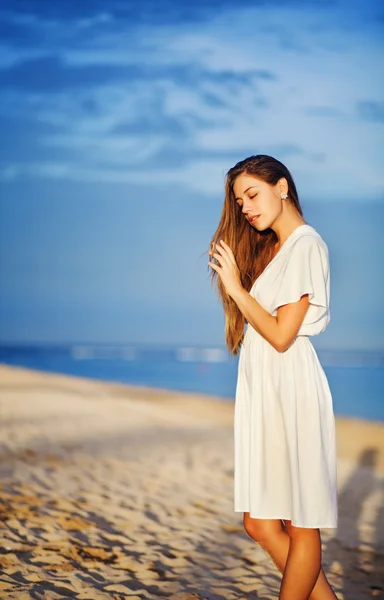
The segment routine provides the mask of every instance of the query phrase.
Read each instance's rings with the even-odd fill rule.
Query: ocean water
[[[0,363],[25,367],[38,370],[143,386],[200,393],[224,397],[230,401],[234,401],[236,385],[238,357],[231,356],[225,349],[215,348],[175,347],[151,347],[74,344],[65,346],[41,345],[30,345],[26,346],[6,345],[0,346]],[[316,350],[326,374],[332,394],[335,414],[380,421],[384,421],[384,353],[376,352],[341,352]]]

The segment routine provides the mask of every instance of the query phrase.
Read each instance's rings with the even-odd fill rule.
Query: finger
[[[217,265],[212,264],[214,263],[208,262],[208,265],[211,266],[212,269],[218,272],[219,272],[220,268],[221,267],[217,267],[219,266]]]
[[[233,259],[225,247],[220,247],[220,258],[229,266],[233,265],[231,264],[236,264],[234,259]],[[219,249],[217,249],[217,252],[219,252]]]
[[[224,254],[225,253],[220,254],[215,252],[213,255],[213,257],[220,261],[221,266],[222,265],[227,264],[225,265],[230,266],[231,262],[230,258],[229,256]]]
[[[231,260],[231,262],[236,262],[235,259],[234,255],[230,247],[223,241],[225,240],[221,240],[222,247],[226,250]]]
[[[215,251],[220,253],[221,252],[225,253],[224,252],[224,248],[220,246],[217,244],[214,248]]]
[[[232,264],[236,264],[235,260],[231,257],[226,248],[222,245],[216,244],[215,249],[217,254],[214,253],[213,255],[218,261],[219,259],[221,264],[223,267],[225,263],[229,268]],[[219,241],[222,242],[222,240]]]

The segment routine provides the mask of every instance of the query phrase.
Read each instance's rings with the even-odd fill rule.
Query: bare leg
[[[281,573],[284,574],[289,552],[291,540],[291,535],[294,536],[294,531],[297,529],[292,526],[290,521],[285,521],[284,525],[280,519],[254,519],[249,516],[249,513],[244,513],[244,526],[249,536],[257,542],[271,557],[274,563]],[[308,600],[337,600],[337,598],[328,582],[322,569],[320,569],[317,580]]]
[[[322,568],[320,568],[320,572],[317,579],[314,587],[309,597],[309,600],[337,600],[337,597],[333,591],[328,581]],[[294,527],[288,519],[284,523],[285,530],[286,530],[292,539],[294,536],[294,532],[298,529]],[[320,547],[321,551],[321,542],[320,533],[319,531]]]
[[[294,533],[290,541],[290,546],[280,589],[279,600],[291,600],[293,597],[296,600],[308,600],[314,587],[319,575],[321,567],[321,542],[319,529],[309,528],[299,528],[293,527]]]

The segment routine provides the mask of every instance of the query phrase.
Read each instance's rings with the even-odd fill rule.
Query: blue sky
[[[221,214],[225,171],[239,160],[256,153],[271,154],[286,164],[294,176],[306,220],[318,230],[328,244],[331,261],[331,322],[326,332],[313,342],[324,348],[384,348],[384,337],[381,228],[384,221],[384,186],[382,172],[384,118],[383,51],[384,7],[377,1],[248,1],[208,0],[185,8],[175,1],[48,2],[44,1],[3,2],[0,11],[0,188],[0,262],[2,289],[0,300],[0,341],[66,341],[224,345],[222,309],[208,275],[206,251]]]

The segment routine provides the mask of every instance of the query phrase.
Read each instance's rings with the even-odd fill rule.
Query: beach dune
[[[281,576],[268,555],[248,537],[242,525],[242,515],[233,511],[233,403],[220,398],[102,382],[0,365],[0,511],[1,517],[0,598],[24,600],[31,598],[51,599],[74,598],[81,600],[163,598],[190,600],[277,599]],[[339,599],[357,600],[374,597],[384,598],[384,424],[337,417],[339,508],[339,529],[322,530],[324,569]]]

